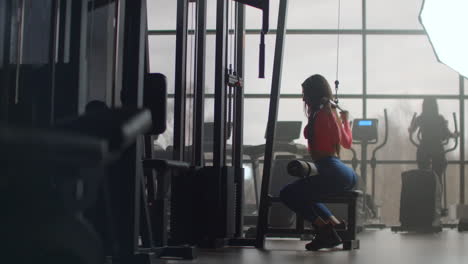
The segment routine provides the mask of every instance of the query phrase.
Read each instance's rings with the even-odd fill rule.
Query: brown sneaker
[[[332,225],[328,224],[323,227],[317,230],[317,234],[313,240],[305,246],[306,249],[312,251],[316,251],[325,248],[332,248],[342,244],[342,240],[341,239]]]

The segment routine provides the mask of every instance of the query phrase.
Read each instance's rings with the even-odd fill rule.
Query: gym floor
[[[160,263],[191,263],[210,264],[214,263],[231,264],[245,263],[250,264],[285,264],[314,263],[345,263],[368,264],[439,264],[468,264],[468,232],[460,233],[455,229],[444,229],[441,233],[429,234],[395,233],[386,228],[382,230],[367,230],[359,234],[361,249],[354,251],[343,251],[339,248],[328,251],[313,252],[305,251],[304,246],[308,241],[280,239],[282,240],[269,239],[266,243],[266,250],[261,251],[253,248],[227,248],[216,250],[200,250],[198,258],[192,261],[170,260],[164,260]]]

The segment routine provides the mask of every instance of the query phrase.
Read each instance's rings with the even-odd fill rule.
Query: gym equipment
[[[278,121],[276,124],[275,152],[287,152],[292,153],[292,155],[286,156],[278,156],[275,158],[274,165],[275,169],[273,171],[277,173],[272,176],[272,185],[270,188],[270,192],[279,192],[280,188],[294,179],[284,170],[288,161],[297,158],[294,154],[307,155],[306,147],[299,144],[295,144],[293,140],[300,139],[302,132],[302,121]],[[246,146],[244,151],[246,155],[249,155],[252,162],[253,181],[255,193],[255,208],[257,211],[259,207],[258,202],[258,195],[257,170],[260,164],[260,159],[265,153],[265,144],[254,146]],[[267,136],[267,132],[265,129],[265,139]],[[279,218],[281,214],[277,214]],[[270,216],[270,220],[274,218]],[[285,215],[292,215],[288,213]],[[289,219],[291,217],[285,216]],[[288,219],[286,222],[290,222]],[[252,222],[251,220],[246,222]]]
[[[268,222],[268,208],[270,204],[270,197],[268,193],[270,192],[270,173],[273,163],[273,157],[274,131],[276,127],[276,119],[279,96],[279,92],[282,58],[281,54],[283,49],[285,29],[284,27],[285,23],[287,6],[287,0],[282,0],[280,4],[278,22],[278,32],[276,36],[275,59],[273,73],[272,90],[270,94],[270,106],[266,137],[266,144],[261,148],[264,148],[264,159],[265,159],[263,176],[261,190],[259,212],[257,221],[255,246],[258,248],[263,248]]]
[[[277,134],[275,137],[275,141],[281,143],[285,143],[289,144],[295,140],[300,138],[302,133],[302,122],[300,121],[278,121],[276,124]],[[266,139],[267,132],[266,130],[265,133],[265,137]]]
[[[143,101],[143,106],[147,108],[151,111],[152,117],[152,125],[151,134],[156,135],[162,134],[166,130],[167,102],[167,85],[166,76],[160,73],[146,73],[145,76],[145,82],[143,94],[144,94]]]
[[[273,170],[276,174],[272,176],[272,187],[270,188],[270,192],[275,189],[278,190],[287,183],[294,180],[294,178],[286,172],[286,166],[289,161],[297,158],[297,156],[304,157],[309,155],[306,146],[294,143],[294,140],[299,139],[302,133],[302,121],[278,121],[276,125],[277,131],[275,139],[275,153],[287,152],[291,154],[285,155],[277,155],[274,162],[275,169]],[[257,172],[262,158],[265,152],[265,144],[261,145],[247,146],[244,147],[244,154],[250,157],[252,168],[252,177],[254,188],[254,192],[255,202],[252,206],[251,212],[247,213],[244,217],[246,225],[255,225],[257,218],[257,213],[259,206],[259,195],[258,191],[259,189],[258,179],[259,177]],[[251,235],[254,229],[250,228],[248,232],[249,237]]]
[[[316,201],[317,202],[332,204],[345,204],[347,211],[347,218],[348,224],[345,230],[337,230],[338,235],[343,239],[343,249],[348,250],[359,249],[359,240],[356,239],[357,229],[357,201],[362,192],[358,191],[347,191],[342,193],[336,194],[328,197],[324,197]],[[305,235],[314,235],[314,230],[304,228],[304,219],[301,217],[296,215],[296,224],[295,228],[277,228],[269,222],[269,226],[264,228],[266,236],[268,234],[273,234],[276,236],[281,236],[290,237],[294,235],[301,237]],[[300,175],[297,169],[298,167],[302,168],[309,168],[311,164],[307,162],[299,160],[293,160],[288,162],[288,164],[284,167],[288,167],[288,171],[292,170],[296,174],[295,177],[308,177],[311,172],[307,169],[302,170]],[[271,196],[269,205],[268,206],[270,215],[273,211],[275,203],[281,203],[279,197],[275,196]],[[311,173],[316,175],[316,171]]]
[[[171,236],[175,243],[195,245],[205,248],[217,248],[222,247],[228,244],[230,238],[234,237],[236,219],[235,216],[235,196],[236,184],[234,180],[234,170],[230,167],[222,167],[224,177],[219,177],[218,168],[206,166],[194,169],[191,173],[183,174],[173,178],[172,183],[171,218]]]
[[[91,222],[100,228],[96,228],[104,242],[104,253],[90,240],[86,244],[102,255],[111,256],[120,263],[137,263],[158,255],[158,251],[147,243],[151,233],[146,218],[146,212],[140,212],[140,199],[144,200],[141,183],[141,163],[140,142],[135,137],[149,131],[151,116],[148,111],[133,111],[142,105],[145,63],[146,1],[106,2],[77,0],[64,2],[53,0],[51,4],[51,16],[42,18],[54,25],[44,27],[45,32],[50,32],[50,36],[44,35],[45,40],[50,38],[47,63],[29,66],[16,64],[17,75],[13,77],[17,82],[7,86],[5,90],[14,91],[5,99],[15,107],[34,111],[25,112],[29,124],[37,126],[56,125],[50,132],[56,136],[50,139],[42,135],[37,139],[26,141],[28,148],[21,149],[14,146],[12,151],[36,153],[29,159],[34,165],[30,170],[15,168],[8,172],[22,177],[9,177],[7,183],[15,185],[28,203],[23,208],[27,209],[36,202],[43,202],[45,208],[51,204],[52,212],[56,207],[83,211],[83,220],[60,221],[74,226],[75,231],[85,234],[77,223]],[[101,10],[108,13],[102,16],[107,20],[100,29],[106,32],[98,39],[104,39],[105,67],[99,69],[88,78],[89,69],[85,54],[93,54],[98,52],[93,45],[93,40],[86,36],[94,34],[94,19]],[[73,120],[67,119],[83,112],[85,104],[92,99],[100,99],[111,105],[116,105],[119,91],[125,110],[95,111]],[[103,155],[89,147],[88,142],[75,136],[63,143],[65,137],[60,134],[87,135],[92,139],[103,143]],[[42,208],[26,219],[33,219],[37,215],[55,215]],[[93,76],[106,81],[106,85],[97,86]],[[9,114],[5,117],[2,112],[2,120],[18,121]],[[163,111],[157,111],[153,121],[161,120],[157,114],[165,115]],[[19,76],[19,70],[27,69],[29,73]],[[61,259],[63,263],[73,263],[72,259]],[[49,189],[53,189],[54,197],[48,197]],[[11,158],[2,154],[2,162]],[[48,262],[37,258],[30,262]],[[46,221],[38,221],[41,230],[48,230],[39,223]],[[84,263],[96,263],[91,258]],[[98,4],[100,8],[99,12],[94,12]],[[165,105],[166,100],[164,96],[160,98]],[[30,157],[23,154],[22,161]],[[19,44],[18,55],[23,51]],[[6,146],[15,141],[7,140]],[[105,216],[94,215],[94,211]],[[28,41],[30,47],[35,41]],[[62,143],[67,147],[58,148]],[[29,188],[28,181],[34,186]],[[24,14],[24,7],[19,13]],[[72,238],[75,233],[68,233]],[[109,15],[110,10],[116,11]]]
[[[244,93],[242,85],[244,53],[242,43],[245,34],[244,25],[244,4],[239,4],[232,8],[234,1],[227,2],[223,0],[217,0],[216,11],[216,40],[215,71],[214,121],[212,152],[212,166],[207,169],[208,178],[214,173],[213,180],[219,182],[218,177],[223,179],[231,177],[225,174],[231,172],[227,160],[228,152],[232,149],[232,165],[234,172],[236,206],[229,205],[220,200],[222,206],[236,207],[235,219],[236,225],[235,238],[240,238],[243,234],[242,214],[243,198],[243,156],[242,131],[243,119],[242,115]],[[195,70],[197,77],[192,83],[196,83],[194,94],[193,107],[194,118],[192,123],[185,124],[187,110],[186,94],[190,94],[187,88],[187,68],[187,21],[188,5],[187,1],[179,0],[177,4],[176,60],[174,106],[174,143],[172,149],[172,159],[180,161],[190,161],[197,167],[204,166],[204,146],[203,142],[204,106],[204,56],[206,28],[206,1],[196,1],[197,14],[196,46],[191,54],[198,54],[195,58],[196,66]],[[264,27],[268,28],[268,11],[269,1],[239,1],[239,2],[259,7],[264,11]],[[229,46],[230,32],[228,22],[230,17],[229,12],[235,13],[236,20],[235,33],[236,42]],[[227,128],[231,119],[233,123],[233,147],[229,149],[226,140]],[[193,135],[193,148],[191,149],[184,145],[188,129]],[[228,53],[235,55],[233,51],[227,49],[228,46],[236,48],[235,57],[229,58]],[[225,191],[225,186],[219,185],[232,183],[228,182],[219,183],[218,188]],[[177,186],[175,181],[173,186]],[[225,196],[222,194],[217,197]]]
[[[105,173],[104,168],[117,159],[122,151],[142,132],[149,128],[151,116],[148,111],[116,111],[107,113],[114,118],[97,115],[86,115],[66,122],[53,129],[42,129],[27,127],[0,126],[0,162],[2,166],[2,184],[3,207],[6,213],[0,224],[3,236],[1,248],[6,249],[6,258],[12,263],[29,263],[38,261],[44,263],[102,264],[104,260],[104,252],[101,239],[84,215],[85,211],[95,203],[97,191]]]
[[[270,186],[269,194],[274,197],[278,197],[282,188],[286,185],[297,179],[288,174],[287,167],[288,163],[297,157],[294,155],[276,155],[275,159],[273,163],[273,173]],[[270,226],[277,228],[289,228],[293,227],[296,220],[296,216],[293,211],[292,211],[283,204],[281,203],[277,203],[271,205],[268,222]],[[281,237],[281,234],[272,234],[272,236]]]
[[[353,129],[352,127],[353,135],[353,139],[357,141],[368,141],[368,143],[372,142],[373,143],[378,140],[378,119],[354,119],[353,122]]]
[[[287,165],[287,170],[290,175],[297,177],[305,177],[314,176],[318,174],[317,169],[313,162],[304,161],[300,160],[291,160]]]
[[[160,257],[167,257],[187,259],[192,259],[196,258],[197,253],[194,247],[182,245],[175,243],[170,243],[169,232],[172,236],[172,241],[175,231],[171,227],[176,221],[174,215],[169,214],[175,204],[172,197],[177,195],[179,190],[173,187],[172,182],[174,177],[180,177],[187,174],[191,175],[193,170],[189,163],[167,159],[155,159],[153,153],[154,136],[157,137],[165,131],[166,127],[166,112],[167,90],[166,78],[163,74],[157,73],[155,74],[149,73],[145,80],[152,80],[146,82],[144,92],[144,106],[152,110],[153,122],[153,128],[144,137],[144,157],[143,161],[144,177],[141,184],[142,192],[142,204],[144,216],[142,219],[145,220],[144,225],[145,239],[144,243],[150,252]]]
[[[446,171],[444,171],[441,176],[440,174],[438,179],[441,179],[440,184],[442,188],[441,193],[443,196],[440,198],[443,203],[443,206],[441,210],[441,215],[445,217],[448,213],[447,197],[446,178]],[[450,148],[446,149],[443,154],[446,154],[453,151],[457,148],[458,144],[458,137],[454,137],[454,145]],[[455,129],[455,133],[458,133],[458,128],[456,115],[454,112],[452,115]],[[410,136],[410,140],[412,144],[418,148],[419,144],[415,141],[412,134]],[[442,142],[442,146],[447,146],[449,142],[449,139],[447,139]],[[417,136],[419,143],[421,140],[421,134],[420,130]],[[412,119],[413,123],[416,117],[416,113],[415,112]]]
[[[156,171],[156,175],[149,174],[147,178],[143,178],[138,169],[142,162],[127,156],[127,152],[110,166],[108,176],[103,180],[100,192],[102,198],[95,206],[94,211],[98,212],[98,216],[91,214],[90,218],[97,224],[99,232],[104,242],[106,256],[124,263],[151,263],[151,259],[165,257],[192,259],[196,257],[196,253],[193,247],[173,246],[168,246],[168,187],[173,171],[183,171],[189,165],[170,161],[147,159],[143,159],[143,168]],[[130,116],[122,127],[122,131],[136,136],[145,134],[148,138],[153,128],[149,111],[145,109],[146,117]],[[97,123],[105,123],[105,119],[114,120],[107,113],[112,113],[116,110],[109,110],[102,113],[103,117],[99,117],[98,113],[94,113],[93,122],[84,122],[89,125]],[[137,148],[138,141],[132,143],[127,140],[120,141],[126,145],[128,149]],[[107,126],[105,132],[115,131],[115,127]],[[135,128],[140,127],[143,122],[147,123],[144,130]],[[125,181],[134,181],[135,185],[126,184]],[[123,194],[133,193],[131,199]],[[150,144],[149,148],[153,147],[151,141],[147,140]],[[135,165],[137,168],[136,172],[132,171]],[[155,127],[162,127],[156,123]]]
[[[268,193],[270,188],[270,180],[273,161],[273,153],[275,132],[275,128],[277,119],[280,93],[283,54],[285,30],[288,3],[287,0],[280,0],[279,6],[278,23],[276,35],[275,54],[273,66],[273,75],[270,97],[270,102],[267,127],[267,134],[265,148],[263,174],[260,199],[259,215],[257,225],[257,229],[255,246],[258,248],[264,248],[265,236],[268,229],[268,213],[271,202],[271,198]],[[338,90],[338,79],[335,83],[335,89]],[[338,98],[335,98],[335,103],[338,103]],[[337,77],[338,75],[338,66],[337,68]],[[337,11],[340,12],[340,7]],[[339,43],[339,36],[338,38],[338,45]]]
[[[401,226],[397,227],[392,227],[393,232],[402,231],[429,232],[438,232],[442,231],[442,227],[440,219],[441,211],[441,186],[437,175],[431,169],[416,169],[403,172],[401,175],[402,179],[402,183],[400,203],[400,220]],[[425,186],[422,188],[419,186]]]
[[[367,190],[367,181],[368,183],[367,171],[368,157],[367,148],[369,144],[377,144],[379,140],[378,135],[378,129],[379,119],[354,119],[352,124],[353,138],[353,144],[361,144],[361,154],[360,175],[357,188],[363,191],[362,202],[362,210],[365,215],[363,217],[364,227],[381,228],[385,227],[385,225],[381,223],[379,213],[375,201],[375,189],[376,183],[375,170],[377,165],[376,154],[387,142],[388,136],[388,118],[386,109],[384,109],[384,115],[385,127],[384,138],[381,144],[374,148],[370,161],[370,163],[372,170],[371,178],[372,182],[370,194]],[[358,163],[355,152],[352,148],[353,156],[352,164],[354,169],[356,170]]]
[[[337,230],[338,235],[342,238],[343,242],[343,246],[342,246],[344,250],[352,250],[360,248],[360,244],[357,238],[358,227],[357,224],[358,218],[357,220],[358,200],[362,193],[362,192],[358,190],[352,190],[354,191],[349,191],[321,199],[316,202],[320,202],[328,204],[345,204],[347,212],[347,225],[346,229],[342,230]]]
[[[259,78],[264,78],[265,64],[265,34],[267,34],[269,30],[269,0],[235,0],[235,1],[252,6],[261,10],[263,15],[263,20],[261,34],[260,44],[259,49],[260,47],[259,62]]]
[[[405,231],[412,232],[428,232],[433,233],[442,231],[442,227],[441,216],[446,216],[448,211],[447,206],[446,172],[439,176],[430,168],[420,168],[406,171],[401,174],[402,180],[402,185],[400,203],[400,226],[391,227],[391,230],[395,232]],[[458,138],[454,138],[454,145],[450,148],[443,151],[446,153],[455,150],[458,145]],[[413,133],[411,133],[409,138],[412,144],[418,148],[420,146],[413,137]],[[456,133],[458,129],[455,113],[453,113],[453,119]],[[416,137],[420,143],[421,137],[420,130]],[[441,143],[445,146],[448,144],[448,139]],[[416,117],[416,112],[412,119],[412,124]],[[424,185],[424,189],[419,187]],[[416,193],[414,190],[418,190]]]
[[[169,214],[177,204],[173,198],[175,192],[180,192],[176,188],[172,188],[172,182],[174,177],[181,177],[188,174],[192,176],[190,164],[184,162],[169,160],[165,160],[146,158],[143,161],[143,168],[156,171],[155,177],[147,177],[154,175],[146,173],[146,179],[145,190],[147,191],[146,202],[143,204],[148,206],[149,214],[149,221],[151,238],[148,238],[155,246],[150,250],[157,253],[158,257],[167,257],[187,259],[194,259],[197,255],[195,247],[183,245],[177,241],[177,229],[172,228],[177,225],[177,217]],[[169,227],[171,231],[171,237],[169,237]],[[185,232],[184,236],[188,235]]]
[[[278,197],[281,189],[287,184],[296,180],[296,177],[303,177],[298,175],[290,175],[288,172],[288,165],[297,158],[296,153],[295,144],[290,144],[288,148],[283,148],[281,144],[278,144],[276,150],[279,152],[289,152],[292,154],[281,154],[283,155],[276,154],[275,160],[273,162],[273,167],[269,195],[273,197]],[[269,226],[276,228],[289,229],[294,228],[297,219],[295,213],[281,203],[276,203],[271,205],[269,212],[268,222]],[[299,237],[307,239],[311,236],[297,233],[268,233],[267,236],[272,237]],[[257,220],[258,216],[256,212],[246,215],[246,223],[249,224]],[[256,227],[251,227],[246,232],[246,237],[255,237]],[[299,163],[303,162],[307,164],[309,163],[305,161],[296,161]],[[301,169],[295,168],[297,173]],[[259,210],[258,206],[254,209]],[[254,186],[256,186],[254,180]],[[253,177],[255,177],[254,173]]]
[[[302,121],[278,121],[276,124],[275,152],[288,152],[297,155],[303,156],[308,156],[307,147],[300,144],[293,143],[293,141],[300,138],[302,130]],[[253,178],[254,182],[255,191],[259,190],[257,180],[258,176],[256,172],[259,166],[260,158],[264,155],[265,149],[265,144],[260,145],[252,146],[246,146],[244,151],[246,155],[250,156],[252,163]],[[256,202],[256,206],[258,209],[258,193],[255,193]],[[267,136],[267,130],[265,133],[265,139]]]

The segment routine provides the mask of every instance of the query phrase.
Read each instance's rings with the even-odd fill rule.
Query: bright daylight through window
[[[425,0],[421,10],[420,17],[421,22],[425,29],[429,37],[435,52],[440,62],[444,63],[466,77],[468,76],[468,17],[466,13],[468,10],[468,1],[464,0]]]

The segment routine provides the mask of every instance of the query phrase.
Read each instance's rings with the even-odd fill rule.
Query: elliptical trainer
[[[385,126],[383,142],[374,149],[370,160],[370,164],[372,169],[371,180],[371,191],[368,193],[367,163],[368,165],[367,152],[367,146],[370,144],[377,144],[379,140],[378,135],[378,119],[354,119],[352,128],[353,134],[353,144],[361,144],[361,149],[360,175],[357,188],[363,191],[362,212],[364,219],[359,220],[358,223],[363,221],[362,225],[366,227],[377,228],[382,228],[386,226],[381,223],[378,207],[375,202],[375,188],[376,184],[375,169],[377,165],[376,154],[387,142],[388,136],[388,121],[386,108],[384,111]],[[350,149],[353,153],[352,166],[355,172],[359,163],[355,149]]]
[[[395,232],[403,231],[412,232],[416,232],[433,233],[442,231],[442,226],[441,217],[448,215],[446,176],[446,169],[438,176],[429,163],[427,167],[418,165],[418,169],[409,170],[402,173],[402,186],[400,204],[400,226],[392,227],[391,230]],[[421,146],[421,131],[418,131],[417,136],[418,143],[413,137],[413,133],[410,133],[409,138],[411,143],[418,148]],[[444,155],[456,149],[458,145],[458,137],[454,137],[454,145],[450,148],[444,150]],[[453,117],[455,129],[455,133],[458,133],[456,114],[453,112]],[[416,186],[424,184],[425,188],[417,192],[414,192]],[[449,142],[449,137],[442,142],[442,146],[447,146]],[[412,119],[412,125],[416,120],[416,112]]]

